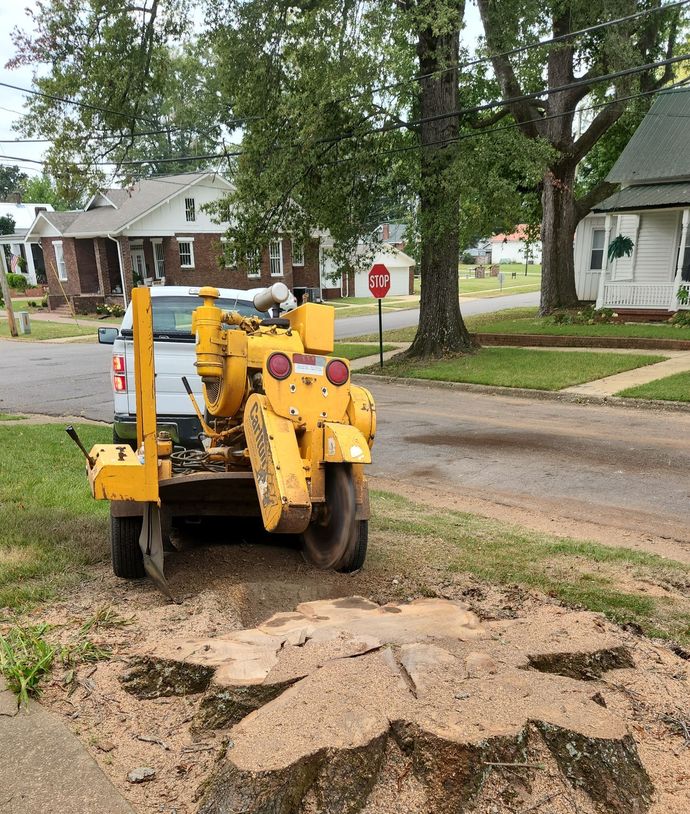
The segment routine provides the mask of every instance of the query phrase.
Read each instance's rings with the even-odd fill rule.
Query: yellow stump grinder
[[[318,567],[350,572],[361,567],[366,556],[369,504],[364,465],[369,464],[376,427],[375,405],[369,390],[351,383],[348,360],[331,356],[334,346],[334,308],[309,302],[277,319],[223,311],[214,304],[220,292],[210,287],[200,288],[201,305],[194,311],[192,329],[196,339],[196,369],[203,382],[206,411],[201,412],[186,378],[182,380],[203,427],[201,450],[174,448],[169,436],[156,428],[154,350],[150,291],[142,286],[132,292],[137,430],[137,451],[126,445],[97,444],[87,453],[71,427],[67,431],[85,453],[92,496],[110,501],[113,569],[118,576],[137,579],[147,573],[165,594],[172,596],[163,571],[163,533],[179,518],[214,516],[237,518],[260,516],[267,532],[301,535],[304,558]],[[253,305],[263,313],[288,297],[287,287],[280,282],[256,295]]]

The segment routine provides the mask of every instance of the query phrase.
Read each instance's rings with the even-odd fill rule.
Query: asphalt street
[[[540,295],[538,291],[529,293],[497,297],[483,298],[461,302],[461,310],[464,317],[472,316],[510,308],[535,306],[539,304]],[[378,315],[372,316],[353,317],[336,320],[336,338],[345,338],[359,336],[378,332]],[[383,331],[415,326],[419,320],[419,309],[383,312]]]
[[[690,468],[690,414],[662,412],[485,395],[456,390],[369,381],[376,399],[379,422],[372,474],[417,485],[491,497],[495,502],[587,519],[606,513],[616,515],[618,526],[630,526],[639,531],[690,541],[690,532],[685,531],[690,487],[686,476]],[[109,371],[112,347],[91,344],[25,343],[0,341],[0,410],[78,416],[107,421],[112,420],[112,395]],[[478,307],[515,304],[516,296],[474,303]]]

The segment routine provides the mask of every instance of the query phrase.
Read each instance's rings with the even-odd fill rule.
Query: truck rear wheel
[[[352,538],[347,550],[340,561],[334,566],[336,571],[343,573],[351,573],[360,569],[363,565],[366,558],[368,542],[368,520],[360,520],[356,522],[355,533]]]
[[[120,517],[111,515],[111,551],[113,572],[116,576],[126,579],[139,579],[145,576],[143,557],[139,544],[139,539],[142,528],[142,516],[124,516]]]

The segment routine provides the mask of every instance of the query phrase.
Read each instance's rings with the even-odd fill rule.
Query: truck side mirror
[[[98,327],[98,340],[99,344],[113,345],[119,333],[119,329],[114,327]]]

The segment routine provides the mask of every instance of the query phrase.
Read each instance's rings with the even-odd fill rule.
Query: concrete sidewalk
[[[671,357],[662,362],[634,369],[593,381],[565,388],[562,392],[601,397],[612,396],[625,389],[644,384],[679,373],[690,371],[690,351],[676,352],[667,351],[662,354]],[[639,353],[650,353],[647,351],[639,351]]]
[[[4,683],[0,678],[0,813],[6,814],[135,814],[134,810],[109,781],[84,746],[67,728],[57,716],[47,711],[37,703],[32,702],[28,710],[18,711],[15,696],[6,689]]]

